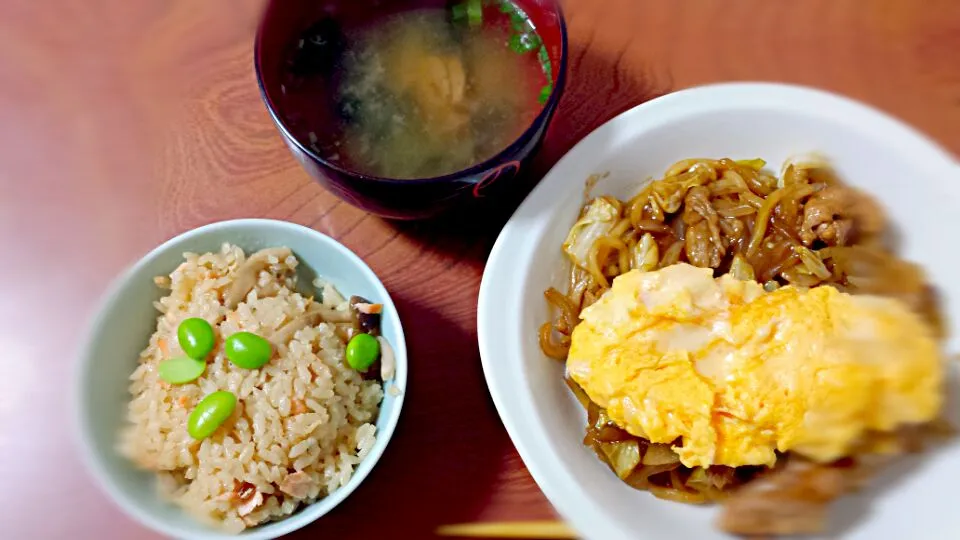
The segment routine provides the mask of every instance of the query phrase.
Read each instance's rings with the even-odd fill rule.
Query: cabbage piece
[[[669,444],[657,443],[649,446],[643,457],[643,464],[651,466],[675,464],[679,462],[679,457]]]
[[[595,418],[593,422],[592,421],[593,428],[597,430],[601,429],[605,426],[612,423],[612,421],[607,414],[606,410],[602,408],[597,407],[597,413]]]
[[[609,443],[601,443],[600,448],[606,457],[609,464],[620,479],[626,479],[640,463],[641,458],[641,454],[638,441],[634,439],[629,440]]]
[[[831,277],[831,272],[827,269],[819,255],[813,251],[805,247],[797,245],[794,249],[800,257],[802,265],[810,274],[814,275],[822,280],[827,279]]]
[[[753,159],[748,159],[736,160],[736,164],[742,166],[750,168],[756,171],[760,171],[766,164],[765,160],[758,158]]]
[[[600,441],[613,442],[628,439],[634,436],[616,424],[608,415],[605,409],[601,408],[591,401],[588,404],[588,432],[591,432],[593,437]],[[635,436],[645,437],[645,434],[641,433]]]
[[[739,254],[736,254],[732,260],[730,270],[729,272],[735,279],[743,281],[752,281],[756,279],[755,272],[753,268],[747,260]]]
[[[563,245],[563,250],[575,265],[585,269],[588,268],[588,259],[592,246],[597,239],[608,234],[620,219],[620,209],[606,198],[601,197],[591,201],[583,215],[574,225],[571,229],[566,240]]]
[[[700,467],[695,467],[692,471],[686,483],[687,486],[694,488],[700,491],[706,491],[712,487],[712,483],[705,468]]]
[[[659,250],[658,246],[651,233],[645,233],[639,242],[631,248],[630,254],[632,267],[641,271],[646,272],[653,271],[658,267],[659,259]]]

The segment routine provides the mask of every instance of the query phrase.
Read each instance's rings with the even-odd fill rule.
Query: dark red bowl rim
[[[343,167],[324,159],[294,136],[278,114],[276,107],[266,90],[262,75],[261,51],[262,43],[263,21],[258,25],[254,46],[254,65],[257,81],[261,96],[270,115],[286,139],[293,142],[301,151],[323,166],[344,175],[364,181],[387,183],[428,184],[462,180],[467,177],[478,175],[495,167],[503,161],[517,143],[529,137],[545,123],[553,113],[565,89],[568,55],[568,36],[565,18],[560,3],[556,1],[554,10],[559,20],[561,48],[559,69],[553,91],[536,118],[520,136],[495,155],[471,167],[440,176],[424,178],[402,179],[369,175]]]

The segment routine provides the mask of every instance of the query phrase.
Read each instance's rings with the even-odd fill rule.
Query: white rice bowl
[[[160,312],[155,329],[130,379],[131,400],[127,412],[127,424],[120,433],[119,451],[139,467],[157,473],[160,494],[199,520],[232,533],[293,514],[299,507],[323,497],[346,484],[358,464],[369,453],[376,440],[375,424],[384,393],[379,381],[365,379],[345,363],[344,344],[332,325],[325,322],[298,330],[285,346],[276,347],[270,361],[260,369],[248,370],[233,365],[223,354],[223,339],[242,330],[267,337],[318,300],[332,309],[348,310],[347,303],[330,287],[323,288],[323,299],[311,299],[295,291],[297,258],[290,254],[282,260],[272,257],[268,268],[258,273],[256,285],[234,310],[224,304],[223,291],[229,287],[246,256],[240,248],[226,243],[219,253],[185,254],[185,261],[167,277],[157,277],[157,284],[170,292],[154,305]],[[179,322],[191,316],[206,319],[214,328],[217,343],[202,377],[188,384],[172,385],[161,380],[156,369],[160,361],[183,354],[176,340]],[[198,442],[187,433],[187,419],[194,406],[205,396],[221,389],[237,396],[237,406],[232,416],[211,436]]]

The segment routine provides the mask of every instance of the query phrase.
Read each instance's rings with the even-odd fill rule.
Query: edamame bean
[[[203,360],[199,360],[186,356],[181,356],[163,361],[158,365],[158,373],[161,379],[171,384],[184,384],[196,380],[204,373],[207,363]]]
[[[177,333],[178,341],[183,351],[190,357],[199,360],[203,360],[212,350],[214,346],[215,340],[214,332],[212,326],[205,320],[201,318],[189,318],[182,321],[179,326]]]
[[[196,440],[201,440],[213,434],[231,415],[235,409],[237,400],[236,396],[232,393],[227,391],[218,391],[208,395],[201,400],[189,416],[187,429],[190,436]]]
[[[371,367],[380,356],[380,345],[376,338],[369,334],[361,333],[352,337],[346,348],[346,355],[347,363],[354,369],[358,371],[365,371]]]
[[[239,332],[228,337],[224,344],[225,354],[232,363],[239,367],[247,369],[258,369],[268,362],[273,352],[269,341],[255,334],[248,332]]]

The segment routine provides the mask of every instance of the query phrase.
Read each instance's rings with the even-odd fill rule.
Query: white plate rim
[[[957,176],[959,163],[934,141],[903,122],[879,110],[849,98],[825,91],[797,85],[761,82],[742,82],[704,85],[674,92],[639,105],[609,120],[580,141],[556,164],[531,192],[503,228],[492,249],[482,277],[478,300],[477,325],[482,367],[490,394],[502,421],[523,462],[542,491],[561,516],[583,537],[609,539],[646,537],[638,531],[624,531],[603,518],[604,513],[597,504],[583,493],[552,447],[546,441],[548,436],[535,412],[532,396],[521,387],[525,372],[520,368],[523,359],[514,344],[519,343],[519,310],[507,303],[522,297],[519,277],[527,273],[520,255],[531,252],[534,241],[546,226],[545,220],[536,218],[559,199],[570,195],[562,189],[569,180],[562,172],[573,162],[586,157],[593,140],[604,138],[623,125],[642,120],[642,131],[694,114],[741,108],[773,107],[782,110],[796,110],[852,125],[870,137],[893,140],[907,152],[915,153],[930,171],[942,178]],[[938,187],[948,191],[953,200],[960,201],[960,182],[944,182]]]

